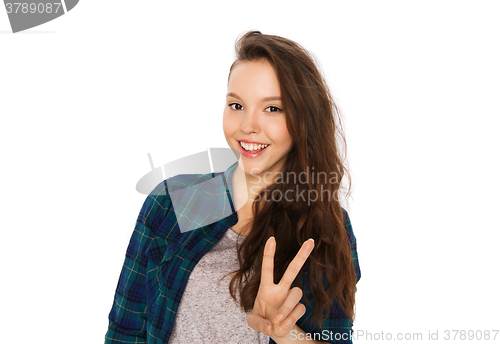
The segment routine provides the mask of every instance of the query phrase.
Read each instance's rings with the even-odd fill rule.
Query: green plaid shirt
[[[238,222],[237,214],[231,199],[232,191],[231,177],[238,161],[222,173],[210,173],[202,175],[179,175],[163,181],[148,195],[141,209],[131,238],[127,250],[109,317],[109,325],[105,338],[106,344],[141,343],[167,343],[172,332],[177,310],[191,271],[204,254],[210,250],[222,237],[227,229]],[[314,305],[305,303],[304,298],[300,301],[306,306],[306,312],[296,323],[304,332],[323,334],[321,338],[314,339],[335,343],[352,343],[350,336],[344,340],[336,340],[333,334],[344,334],[344,338],[352,332],[352,323],[337,305],[333,306],[327,318],[320,325],[312,323],[311,317]],[[359,280],[361,276],[356,249],[356,241],[347,212],[344,210],[345,227],[351,243],[353,263]],[[194,192],[201,201],[196,204],[189,204]],[[178,226],[183,223],[194,223],[197,228],[189,231],[185,225]],[[305,282],[303,292],[313,299]],[[269,343],[276,343],[270,338]]]

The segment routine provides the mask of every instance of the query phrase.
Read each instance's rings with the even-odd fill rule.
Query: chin
[[[245,173],[248,174],[254,175],[258,175],[262,173],[263,173],[264,169],[262,167],[258,166],[245,166]]]

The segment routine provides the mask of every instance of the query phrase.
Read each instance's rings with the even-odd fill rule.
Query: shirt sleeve
[[[323,336],[319,340],[331,343],[352,344],[352,335],[353,331],[352,329],[353,323],[351,319],[349,319],[339,305],[335,302],[330,311],[327,318],[324,320],[319,328],[314,330],[314,332],[319,332]],[[344,217],[344,225],[347,232],[351,248],[351,255],[358,282],[361,277],[361,272],[358,259],[356,238],[354,234],[349,216],[346,210],[342,208]]]
[[[295,323],[311,337],[306,337],[314,340],[332,343],[343,344],[352,344],[352,329],[353,323],[342,310],[339,305],[335,302],[327,316],[318,327],[310,322],[314,308],[314,301],[311,295],[310,300],[311,304],[306,304],[304,299],[300,301],[306,306],[306,313]],[[347,232],[351,247],[351,255],[358,282],[361,277],[361,272],[358,260],[356,238],[353,232],[351,223],[347,211],[342,208],[344,216],[344,226]],[[310,294],[306,279],[302,279],[305,283],[303,292]],[[270,344],[275,344],[274,340],[270,339]],[[291,333],[291,338],[294,339],[293,333]],[[295,339],[302,339],[297,336]]]
[[[161,210],[166,208],[166,184],[164,180],[147,197],[143,204],[136,222],[127,250],[115,293],[113,304],[108,317],[109,321],[108,329],[105,335],[105,344],[146,343],[147,329],[147,311],[146,292],[147,260],[145,253],[149,244],[154,237],[154,230],[158,224],[158,214]]]

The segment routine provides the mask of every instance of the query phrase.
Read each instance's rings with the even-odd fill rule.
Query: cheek
[[[231,136],[236,130],[235,131],[236,126],[234,122],[234,119],[231,119],[229,115],[228,117],[225,113],[224,115],[223,120],[223,129],[225,136]]]
[[[292,139],[286,127],[286,123],[279,121],[281,122],[269,123],[267,128],[268,136],[272,141],[283,146],[283,148],[287,147],[292,145]]]
[[[291,137],[288,133],[289,132],[285,131],[286,138],[284,140],[283,145],[283,149],[287,154],[290,151],[293,145],[293,141]]]

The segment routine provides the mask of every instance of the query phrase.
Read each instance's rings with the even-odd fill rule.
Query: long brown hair
[[[248,31],[236,43],[236,59],[231,66],[229,76],[235,65],[241,62],[267,59],[275,69],[279,81],[283,108],[289,133],[293,139],[293,146],[286,159],[282,179],[263,189],[252,206],[254,215],[248,236],[238,248],[239,270],[235,271],[229,285],[231,295],[235,301],[237,291],[240,296],[240,307],[247,312],[253,308],[260,282],[263,251],[266,240],[273,235],[277,241],[274,262],[274,283],[279,282],[290,262],[295,257],[303,242],[310,238],[315,238],[315,247],[292,285],[303,288],[300,278],[302,273],[307,273],[309,289],[313,297],[315,306],[312,318],[319,325],[336,301],[348,318],[354,319],[355,290],[357,278],[351,256],[350,242],[344,226],[344,213],[339,201],[340,190],[346,190],[345,196],[350,196],[351,183],[346,165],[345,138],[342,129],[340,114],[327,85],[315,62],[314,56],[295,42],[279,36],[263,34],[259,31]],[[307,176],[307,183],[297,183],[301,176]],[[343,178],[348,180],[347,188],[340,185]],[[288,195],[280,198],[269,195]],[[286,176],[295,176],[285,182]],[[310,302],[304,292],[306,302]]]

